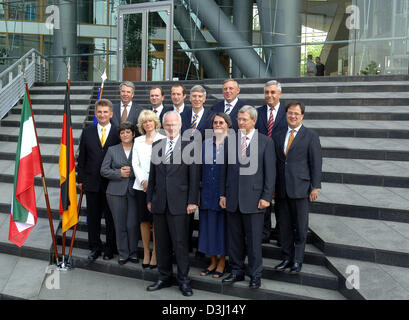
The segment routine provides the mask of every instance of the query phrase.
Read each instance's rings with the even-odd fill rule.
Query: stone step
[[[210,291],[216,293],[221,293],[248,299],[330,299],[345,300],[345,297],[335,290],[319,288],[300,284],[267,279],[262,279],[261,287],[257,290],[250,290],[248,287],[248,279],[246,276],[246,281],[236,283],[232,285],[223,285],[220,279],[215,279],[211,277],[203,277],[199,275],[202,268],[191,266],[189,274],[191,281],[192,288],[195,289]],[[75,268],[80,268],[133,278],[143,279],[147,281],[157,281],[157,270],[143,269],[140,263],[136,264],[127,263],[126,265],[119,266],[115,258],[107,261],[100,259],[90,262],[87,258],[88,254],[88,250],[75,248],[73,251],[73,259]]]
[[[378,186],[407,188],[409,185],[409,162],[401,161],[369,160],[353,159],[323,158],[323,172],[322,181],[327,182]]]
[[[44,143],[49,144],[51,143],[56,144],[60,144],[61,141],[62,129],[37,128],[37,134],[40,144]],[[8,127],[4,126],[0,128],[0,140],[3,141],[17,142],[18,140],[20,129],[19,127]],[[74,144],[78,144],[79,140],[82,130],[78,129],[73,129],[73,136]]]
[[[33,111],[34,115],[63,115],[64,109],[64,105],[62,104],[58,104],[56,105],[52,104],[48,105],[40,104],[35,104],[37,105],[33,105]],[[83,115],[88,114],[89,104],[77,105],[79,104],[71,104],[70,107],[72,116]],[[12,114],[21,114],[21,105],[16,105],[11,111]]]
[[[368,261],[382,264],[409,268],[409,224],[389,221],[372,220],[312,213],[309,214],[309,227],[311,231],[315,236],[314,245],[318,246],[326,256],[338,257],[350,259]]]
[[[37,94],[40,92],[44,91],[48,93],[52,92],[53,93],[60,91],[64,92],[65,94],[66,87],[65,85],[61,85],[59,86],[55,85],[39,86],[35,85],[29,89],[29,91]],[[92,85],[82,85],[84,86],[71,85],[70,88],[71,93],[79,91],[88,90],[88,91],[93,90],[94,86]]]
[[[406,121],[385,121],[379,120],[377,121],[371,120],[303,120],[303,124],[307,127],[315,130],[320,136],[333,137],[351,137],[374,138],[409,139],[409,128]]]
[[[23,246],[19,247],[8,240],[10,220],[10,205],[8,210],[0,210],[0,253],[46,261],[50,261],[50,254],[52,254],[52,241],[49,221],[48,218],[37,217],[37,223],[29,235]],[[53,223],[54,231],[57,232],[60,221],[54,218]]]
[[[409,161],[409,139],[375,138],[367,138],[345,137],[320,137],[323,157],[334,158],[361,159],[380,160]]]
[[[41,114],[35,117],[36,128],[62,128],[63,119],[62,116],[58,116],[46,114]],[[20,125],[21,116],[18,114],[10,114],[5,118],[1,120],[1,125],[7,127],[19,127]],[[72,127],[74,129],[83,129],[83,124],[85,120],[85,115],[71,115]]]
[[[339,276],[342,280],[341,282],[347,282],[351,283],[351,279],[354,279],[354,288],[349,288],[341,289],[341,292],[352,299],[381,300],[409,300],[409,287],[408,268],[394,266],[364,261],[356,259],[349,259],[334,257],[328,257],[328,267]],[[351,295],[351,291],[356,294]]]
[[[399,108],[395,108],[394,106],[357,106],[343,105],[331,106],[327,105],[321,106],[317,105],[311,106],[306,106],[306,111],[304,119],[309,120],[322,120],[326,119],[331,120],[385,120],[396,120],[398,121],[409,120],[409,106],[399,106]]]
[[[60,144],[40,143],[40,150],[43,162],[46,163],[58,163],[59,159],[60,148]],[[17,147],[17,142],[0,141],[0,160],[15,160],[15,154]],[[74,145],[74,153],[76,154],[79,145]]]
[[[284,101],[297,100],[303,101],[307,105],[344,105],[363,106],[367,105],[376,106],[406,106],[409,102],[409,93],[405,92],[395,92],[392,98],[388,92],[375,92],[341,93],[287,93],[283,92],[281,99]],[[253,105],[258,106],[265,104],[264,96],[263,92],[258,94],[240,94],[241,99],[248,102]],[[211,94],[210,96],[218,100],[223,100],[223,94],[219,94]]]
[[[367,219],[380,220],[409,223],[409,194],[406,188],[397,188],[346,184],[328,183],[324,182],[320,191],[318,200],[310,204],[310,212],[320,213],[337,216],[353,217]]]

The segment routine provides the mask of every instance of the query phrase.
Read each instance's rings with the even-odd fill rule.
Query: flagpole
[[[63,270],[67,268],[67,266],[65,262],[65,255],[66,237],[66,232],[63,232],[62,245],[62,262],[60,268]],[[67,77],[68,95],[69,100],[70,98],[70,57],[68,58],[67,69]],[[68,150],[67,152],[69,152]],[[68,128],[67,129],[68,131]]]
[[[76,234],[77,229],[78,225],[79,222],[74,226],[74,227],[71,239],[71,241],[68,258],[67,259],[67,264],[69,268],[72,268],[72,261],[71,263],[72,256],[72,252]],[[81,189],[79,201],[77,208],[77,209],[78,221],[79,219],[79,217],[82,203],[83,195],[83,189]]]
[[[54,228],[53,224],[53,220],[51,210],[48,194],[45,178],[45,176],[42,157],[41,158],[40,146],[37,133],[33,111],[29,91],[28,84],[29,83],[25,82],[26,92],[29,103],[35,130],[36,139],[38,148],[39,149],[40,159],[41,172],[42,176],[42,181],[44,192],[47,209],[50,228],[53,245],[54,253],[56,261],[57,266],[59,262],[58,256],[57,245]]]

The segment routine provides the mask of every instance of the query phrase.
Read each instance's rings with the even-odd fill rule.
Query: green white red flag
[[[37,141],[37,137],[35,125],[31,110],[27,89],[26,90],[21,115],[20,128],[16,154],[13,194],[11,205],[11,209],[9,233],[9,240],[20,247],[24,244],[29,234],[36,224],[37,220],[37,213],[35,192],[34,183],[34,177],[41,174],[41,158]]]

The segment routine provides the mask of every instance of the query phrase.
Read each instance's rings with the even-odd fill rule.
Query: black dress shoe
[[[290,267],[291,265],[291,261],[289,260],[284,260],[279,264],[277,265],[273,268],[277,271],[284,271],[285,269]]]
[[[101,254],[101,251],[96,250],[92,250],[88,256],[88,260],[92,260],[92,261],[97,259]]]
[[[139,263],[139,259],[136,257],[131,257],[127,260],[131,262],[131,263],[135,263],[135,264]]]
[[[244,275],[240,275],[230,274],[230,275],[222,280],[222,283],[224,283],[228,284],[240,281],[243,281],[245,279]]]
[[[155,291],[159,290],[163,288],[170,287],[172,285],[171,282],[172,281],[167,281],[159,280],[157,281],[151,285],[147,287],[147,291]]]
[[[149,267],[151,265],[147,264],[143,264],[142,262],[142,268],[145,269]]]
[[[261,283],[261,278],[259,277],[255,277],[251,278],[251,279],[249,283],[249,288],[256,289],[258,289],[260,287]]]
[[[109,260],[113,259],[114,255],[113,257],[113,254],[108,254],[104,253],[103,258],[103,260]]]
[[[270,238],[263,238],[262,241],[262,243],[270,243]]]
[[[291,267],[289,271],[287,272],[291,274],[296,274],[300,272],[302,268],[302,263],[296,262],[291,266]]]
[[[184,283],[179,285],[179,288],[181,292],[184,296],[192,296],[193,294],[193,292],[189,284]]]
[[[118,259],[118,264],[120,265],[124,265],[127,261],[127,259]]]
[[[153,269],[157,268],[157,264],[155,265],[153,265],[149,264],[149,268],[152,269]]]

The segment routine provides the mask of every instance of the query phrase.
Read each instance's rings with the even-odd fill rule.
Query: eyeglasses
[[[222,125],[226,123],[223,121],[213,121],[213,124],[218,125]]]
[[[287,115],[292,116],[298,117],[302,115],[299,113],[291,112],[287,112]]]

